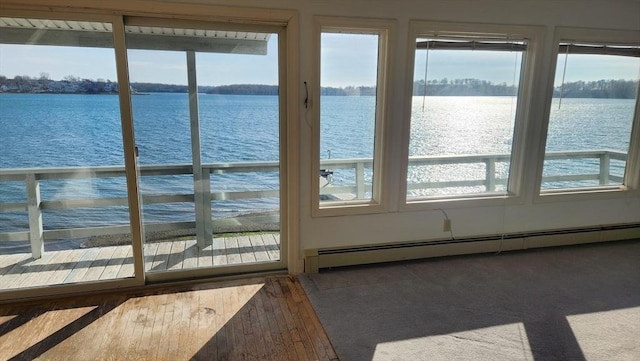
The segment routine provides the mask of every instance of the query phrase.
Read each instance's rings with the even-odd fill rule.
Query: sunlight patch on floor
[[[640,307],[635,307],[567,316],[568,322],[587,360],[612,360],[625,359],[619,355],[636,355],[640,358],[640,344],[637,339],[629,338],[628,335],[640,335]]]
[[[529,361],[534,360],[523,323],[515,323],[446,334],[421,337],[381,343],[377,344],[372,361],[401,360],[466,360],[477,359],[481,354],[485,360],[524,360]]]

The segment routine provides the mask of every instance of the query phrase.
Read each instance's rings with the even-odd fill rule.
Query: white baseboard
[[[366,264],[468,254],[501,252],[546,247],[562,246],[602,242],[635,239],[640,239],[640,224],[626,224],[576,229],[566,229],[512,234],[471,237],[456,239],[444,239],[396,243],[391,243],[335,248],[309,249],[305,250],[305,273],[315,273],[324,268]]]

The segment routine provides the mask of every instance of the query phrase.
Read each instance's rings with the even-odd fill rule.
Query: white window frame
[[[404,108],[403,146],[401,164],[400,196],[398,207],[399,211],[415,211],[448,208],[499,206],[523,204],[526,200],[526,192],[533,185],[525,175],[530,172],[527,150],[531,145],[531,139],[527,139],[533,119],[531,110],[534,102],[533,95],[538,85],[537,65],[543,53],[542,49],[545,33],[545,27],[493,24],[456,23],[414,20],[409,22],[409,36],[407,46],[407,55]],[[411,121],[412,92],[414,79],[415,45],[418,38],[424,36],[467,39],[526,40],[527,48],[522,59],[510,161],[510,168],[507,191],[503,194],[489,193],[480,193],[433,197],[428,197],[412,200],[407,199],[407,183]]]
[[[384,185],[388,184],[386,174],[387,164],[386,160],[387,152],[384,146],[390,114],[389,109],[389,101],[391,97],[391,89],[388,78],[392,67],[392,49],[390,45],[395,33],[395,21],[383,19],[367,19],[319,16],[314,16],[314,41],[316,53],[313,58],[315,62],[314,86],[310,89],[312,120],[312,134],[311,191],[312,217],[379,213],[384,212],[388,209],[388,193],[384,189]],[[321,37],[322,33],[372,34],[379,35],[376,99],[376,112],[374,140],[372,195],[371,200],[328,201],[320,202],[320,182],[319,178],[320,160],[320,101],[321,83],[320,79]]]
[[[567,27],[559,27],[555,29],[553,41],[552,59],[548,79],[545,104],[540,152],[538,156],[539,162],[537,169],[536,184],[536,194],[533,201],[539,203],[578,200],[586,200],[635,197],[640,196],[640,89],[638,89],[630,136],[626,167],[622,185],[609,185],[589,187],[554,189],[542,189],[542,176],[545,157],[553,90],[560,44],[568,42],[625,46],[640,46],[640,31],[599,29]]]

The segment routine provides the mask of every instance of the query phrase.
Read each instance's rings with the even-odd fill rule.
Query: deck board
[[[112,279],[116,278],[128,252],[131,247],[116,247],[111,257],[108,261],[106,265],[104,270],[100,276],[100,280],[108,279]]]
[[[270,259],[270,260],[275,261],[280,259],[280,248],[279,235],[271,234],[263,234],[261,236]]]
[[[99,280],[106,267],[108,263],[111,259],[117,247],[102,247],[86,273],[84,280],[92,281]]]
[[[148,270],[153,271],[163,271],[167,269],[167,267],[172,246],[172,242],[163,242],[159,244],[159,245],[153,261],[152,267]]]
[[[157,252],[159,245],[159,243],[149,243],[144,245],[144,251],[145,269],[148,270],[152,268],[153,266],[153,261]]]
[[[0,278],[6,286],[7,288],[18,287],[13,285],[21,278],[24,271],[24,264],[30,261],[30,256],[25,254],[20,254],[21,257],[11,257],[10,261],[6,262],[14,262],[6,265],[7,270],[4,275],[0,276]],[[5,264],[3,261],[3,265]]]
[[[199,258],[197,244],[196,240],[186,240],[185,243],[183,255],[181,262],[181,269],[189,269],[198,267],[198,256]]]
[[[6,255],[3,259],[2,266],[0,266],[0,276],[4,275],[10,272],[11,269],[16,266],[16,264],[25,258],[25,254],[9,254],[11,255]]]
[[[241,255],[240,255],[237,237],[224,237],[225,246],[227,253],[227,260],[228,264],[238,264],[242,263]]]
[[[250,240],[248,236],[237,236],[238,247],[241,258],[242,263],[252,263],[256,262],[256,257]]]
[[[182,269],[183,261],[184,260],[185,242],[171,242],[171,250],[169,256],[167,260],[167,264],[166,269],[169,270],[177,270]]]
[[[89,248],[83,253],[82,257],[79,262],[77,262],[74,268],[69,274],[63,283],[68,283],[81,282],[89,269],[95,258],[98,254],[100,249],[98,248]]]
[[[213,264],[218,265],[224,265],[228,264],[227,259],[227,252],[224,238],[213,238],[212,249]]]
[[[38,284],[41,285],[54,284],[62,282],[71,271],[69,267],[74,264],[78,257],[75,257],[73,252],[67,250],[58,252],[50,260],[50,264],[46,271],[42,273],[42,277],[39,277]]]
[[[123,262],[115,278],[125,278],[134,276],[133,255],[133,247],[127,246],[127,252],[124,257]]]
[[[35,260],[28,253],[0,255],[0,290],[104,280],[134,277],[133,254],[133,246],[125,245],[53,251],[46,251],[41,259]],[[176,270],[271,261],[280,259],[278,234],[265,233],[259,234],[240,235],[236,237],[215,237],[212,244],[202,249],[198,249],[196,239],[185,239],[145,244],[144,249],[145,271],[150,272],[160,272],[168,270]],[[219,341],[224,346],[224,338]],[[259,343],[264,341],[254,340]]]

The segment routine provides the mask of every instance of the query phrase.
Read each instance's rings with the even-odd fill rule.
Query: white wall
[[[546,36],[541,61],[537,66],[538,79],[532,101],[531,126],[528,132],[527,151],[540,152],[545,147],[540,136],[544,118],[546,97],[544,90],[548,88],[552,64],[551,54],[555,27],[564,26],[607,29],[640,30],[640,0],[381,0],[184,0],[179,2],[188,3],[295,10],[299,15],[299,49],[292,49],[298,52],[300,63],[299,83],[313,79],[314,66],[313,15],[394,19],[397,24],[396,38],[390,40],[396,56],[390,83],[394,91],[390,102],[393,126],[386,142],[391,161],[391,183],[387,190],[392,192],[392,210],[398,204],[400,196],[396,189],[399,183],[402,143],[402,128],[409,125],[403,114],[403,99],[407,91],[405,86],[408,25],[410,19],[423,20],[529,25],[544,26]],[[554,201],[542,202],[535,196],[536,190],[530,185],[523,193],[524,197],[520,203],[507,205],[447,206],[446,210],[453,223],[455,237],[624,223],[640,223],[640,196],[635,192],[618,195],[563,197]],[[382,214],[330,217],[312,217],[311,177],[317,177],[317,171],[311,169],[311,130],[304,122],[304,107],[300,107],[299,132],[299,208],[299,244],[300,256],[304,249],[444,238],[449,234],[442,231],[443,213],[437,210],[425,211],[390,211]],[[124,9],[148,9],[148,13],[163,12],[163,1],[127,1],[115,0],[103,5],[92,1],[93,6],[118,6]],[[56,0],[23,0],[21,4],[50,4],[75,6],[87,2]],[[526,173],[526,177],[535,177],[537,164],[530,164]],[[300,262],[294,266],[294,271],[300,271],[302,266]]]
[[[640,1],[540,1],[513,0],[457,1],[323,1],[269,2],[285,7],[294,5],[300,12],[301,36],[301,80],[311,79],[313,59],[306,55],[312,53],[312,15],[328,15],[391,18],[397,20],[396,61],[391,81],[395,91],[392,106],[394,127],[387,144],[396,165],[400,163],[402,141],[399,127],[409,125],[402,115],[404,87],[408,23],[409,19],[464,22],[533,25],[540,25],[546,28],[546,52],[550,54],[555,26],[640,30]],[[455,237],[567,228],[611,224],[640,222],[640,198],[637,193],[623,197],[575,197],[571,200],[544,202],[536,201],[532,195],[536,189],[529,189],[523,203],[509,206],[500,205],[489,207],[445,208],[452,221]],[[300,233],[301,249],[445,238],[450,234],[443,232],[443,213],[437,210],[387,213],[383,214],[311,218],[310,177],[316,174],[306,165],[310,164],[310,128],[301,126],[301,164]],[[543,123],[545,95],[533,100],[532,120],[535,127]],[[545,87],[552,64],[549,56],[547,61],[539,64],[538,74],[545,77],[538,89]],[[535,137],[528,140],[533,144],[527,149],[534,150],[544,146],[539,140],[540,131],[532,128],[527,135]],[[248,1],[243,3],[265,7],[265,1]],[[401,174],[397,166],[391,174]]]

